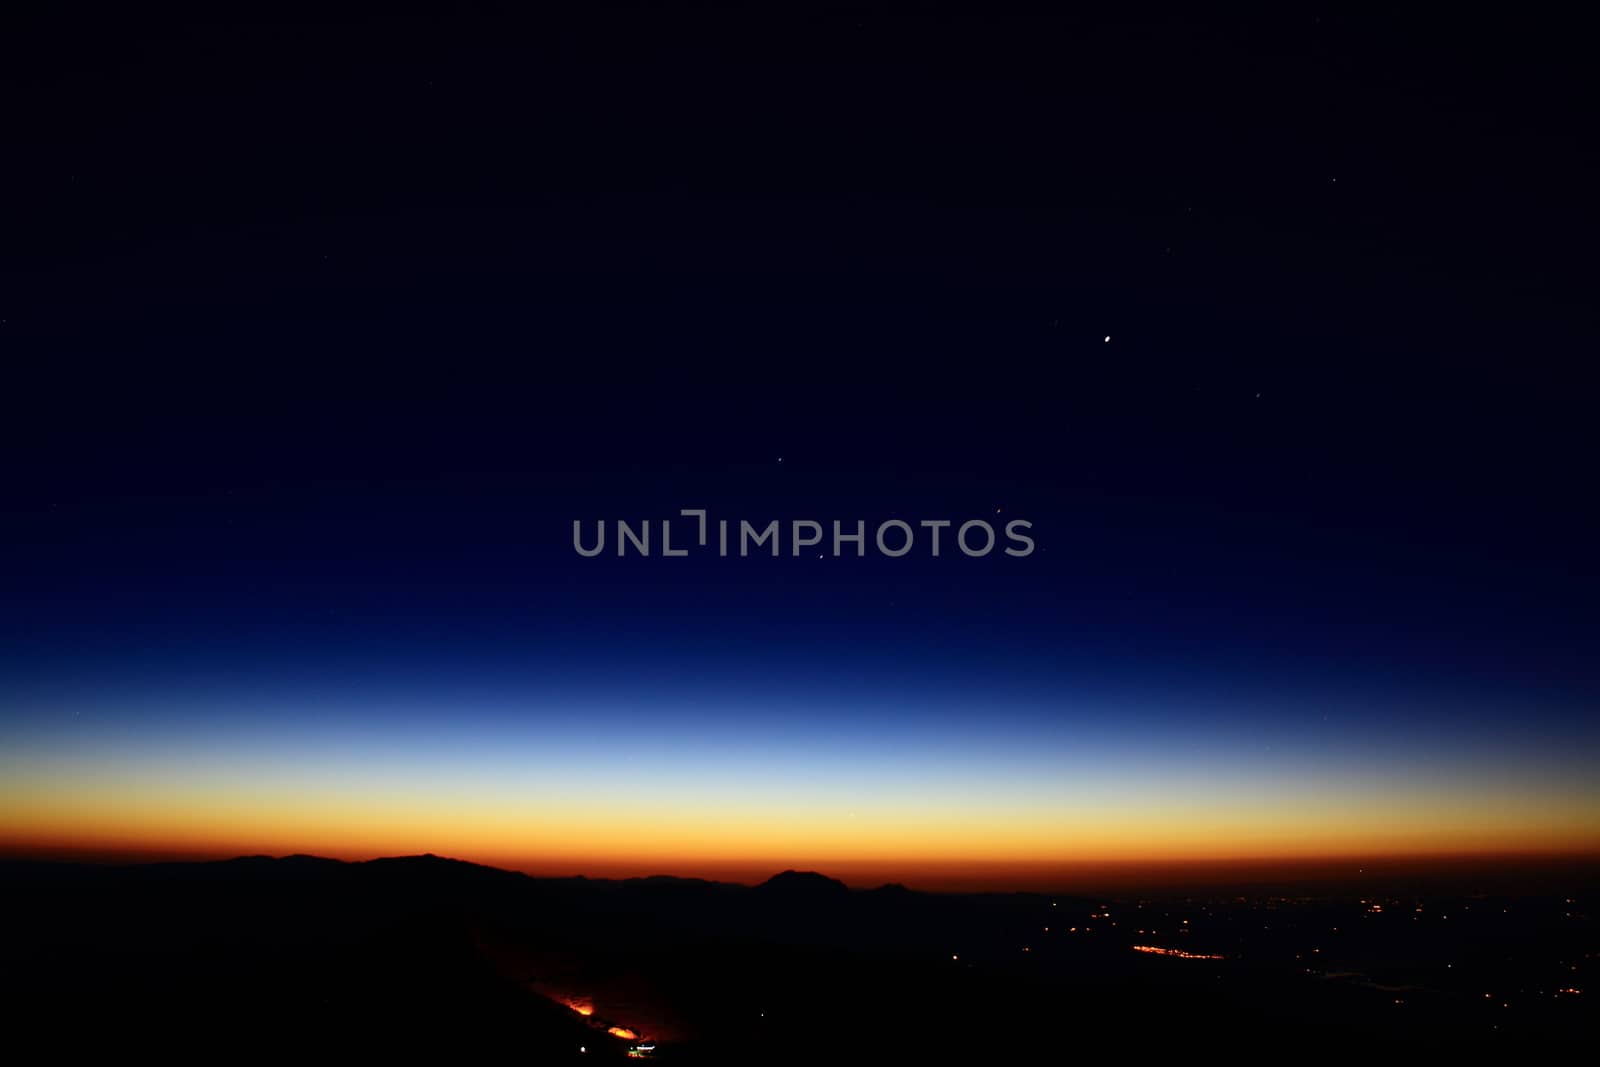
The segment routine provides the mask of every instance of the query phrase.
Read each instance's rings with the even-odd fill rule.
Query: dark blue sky
[[[1003,794],[1008,761],[1039,757],[1039,783],[1082,778],[1054,741],[1084,737],[1096,771],[1166,797],[1149,767],[1233,752],[1240,782],[1327,778],[1351,805],[1432,769],[1441,798],[1531,806],[1567,847],[1593,822],[1595,664],[1591,264],[1593,154],[1569,91],[1581,78],[1562,45],[1483,24],[1317,19],[1002,22],[560,23],[508,15],[320,20],[278,10],[254,22],[204,13],[159,24],[24,17],[5,64],[15,115],[0,333],[7,365],[0,433],[0,723],[21,771],[84,778],[182,764],[299,767],[320,782],[380,765],[385,781],[435,782],[416,767],[430,743],[487,761],[597,729],[643,740],[740,796],[725,744],[785,754],[777,781],[921,751],[931,769],[973,753],[972,778]],[[1037,552],[1011,557],[580,559],[571,521],[667,519],[689,506],[732,520],[1028,519]],[[5,827],[48,815],[87,842],[94,818],[24,790]],[[392,762],[350,756],[352,737],[395,739]],[[1042,827],[1062,800],[1009,799]],[[1240,830],[1236,853],[1277,847]],[[831,802],[798,786],[791,809]]]

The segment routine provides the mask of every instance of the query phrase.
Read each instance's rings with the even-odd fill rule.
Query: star
[[[1104,338],[1104,343],[1109,343],[1111,339],[1110,335],[1106,335]]]

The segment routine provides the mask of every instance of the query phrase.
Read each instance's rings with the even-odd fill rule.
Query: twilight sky
[[[429,851],[545,873],[763,875],[787,866],[917,885],[1052,883],[1085,865],[1595,851],[1600,841],[1593,404],[1590,264],[1579,264],[1595,158],[1577,137],[1568,62],[1474,25],[1183,22],[570,24],[512,18],[220,22],[200,14],[162,26],[32,19],[5,70],[10,96],[37,104],[15,124],[0,344],[6,354],[0,441],[0,852],[105,857],[307,852],[349,857]],[[1029,520],[1032,556],[796,557],[578,557],[571,522],[667,519],[695,506],[732,521]]]

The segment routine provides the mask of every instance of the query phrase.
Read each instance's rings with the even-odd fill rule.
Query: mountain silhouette
[[[790,869],[773,876],[755,888],[765,894],[796,898],[810,898],[836,900],[848,896],[851,890],[842,882],[814,871],[798,871]]]
[[[1067,1019],[1134,1035],[1156,1015],[1184,1042],[1293,1039],[1339,1024],[1375,1039],[1416,1025],[1383,989],[1308,974],[1303,962],[1235,964],[1236,959],[1271,960],[1286,935],[1314,945],[1367,908],[1328,891],[1290,907],[1270,896],[1120,901],[1107,916],[1104,901],[1063,894],[921,892],[894,884],[858,891],[817,871],[786,870],[755,886],[676,878],[542,878],[430,855],[349,862],[305,856],[123,866],[0,861],[0,994],[13,1015],[50,1034],[76,1033],[87,1022],[113,1046],[177,1047],[198,1054],[258,1034],[301,1049],[331,1038],[371,1059],[372,1046],[411,1059],[419,1048],[586,1064],[627,1061],[636,1036],[662,1041],[658,1058],[681,1062],[816,1062],[818,1049],[847,1048],[898,1062],[911,1019],[936,1021],[940,1046],[975,1062],[1018,1062],[1038,1056],[1039,1026]],[[1398,940],[1351,946],[1353,970],[1380,968],[1403,952],[1453,961],[1460,922],[1451,896],[1438,897],[1439,929],[1408,925]],[[1551,959],[1563,945],[1518,916],[1553,906],[1547,898],[1517,898],[1521,903],[1475,920],[1508,945],[1532,938]],[[1428,1004],[1441,1024],[1475,1018],[1479,1000],[1413,991],[1403,999]],[[1583,1016],[1552,1000],[1561,1013],[1536,1017],[1563,1034],[1582,1029]],[[1199,961],[1132,951],[1135,944],[1211,954]],[[171,1026],[175,1004],[184,1011],[184,1026]],[[1262,1027],[1264,1004],[1278,1028]]]

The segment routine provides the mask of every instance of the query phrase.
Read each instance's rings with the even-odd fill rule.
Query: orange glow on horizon
[[[1291,784],[1268,796],[1129,794],[1121,807],[975,803],[942,797],[892,796],[848,808],[824,795],[746,803],[650,789],[583,796],[529,795],[494,789],[359,788],[318,781],[107,775],[97,778],[45,774],[19,765],[0,791],[0,855],[126,860],[308,854],[346,860],[430,853],[543,876],[635,877],[661,874],[752,883],[789,868],[818,870],[860,887],[900,881],[914,888],[1059,887],[1102,876],[1183,874],[1255,865],[1263,870],[1321,864],[1423,861],[1429,859],[1600,857],[1600,801],[1588,795],[1421,790],[1378,794],[1300,791]]]
[[[1019,857],[1010,861],[974,860],[945,856],[905,857],[892,862],[833,857],[782,856],[738,858],[685,855],[672,860],[620,856],[613,852],[536,857],[460,851],[436,844],[389,849],[321,848],[282,843],[208,841],[201,848],[191,841],[167,846],[150,841],[88,837],[64,841],[10,834],[0,837],[0,856],[116,863],[223,860],[243,855],[313,855],[356,863],[387,856],[432,854],[544,877],[630,878],[663,875],[755,884],[785,869],[818,870],[860,889],[894,882],[925,890],[1031,889],[1057,891],[1077,886],[1223,882],[1236,877],[1267,878],[1278,876],[1347,878],[1364,872],[1407,871],[1421,873],[1448,867],[1492,869],[1570,863],[1600,865],[1600,847],[1404,850],[1315,853],[1303,851],[1206,856],[1162,855],[1110,858],[1064,854],[1058,858]]]

